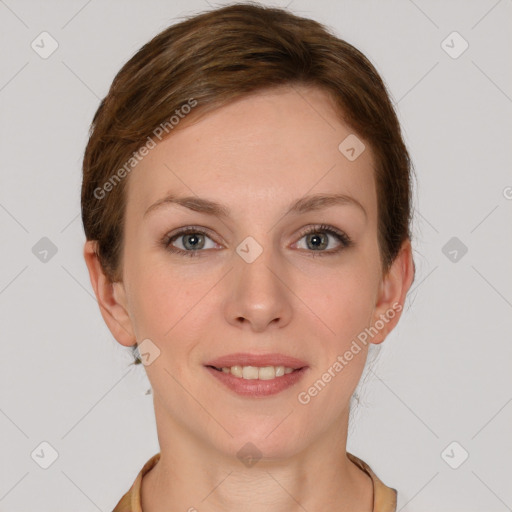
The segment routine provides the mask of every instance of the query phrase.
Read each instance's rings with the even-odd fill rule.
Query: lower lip
[[[251,379],[247,379],[236,377],[231,374],[216,370],[210,367],[205,367],[211,374],[231,390],[240,395],[254,397],[264,397],[274,395],[281,392],[297,383],[303,376],[307,369],[307,366],[276,378],[268,380]]]

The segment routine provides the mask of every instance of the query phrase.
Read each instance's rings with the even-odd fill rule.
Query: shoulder
[[[122,497],[112,512],[142,512],[141,505],[141,485],[143,476],[153,468],[160,459],[160,453],[157,453],[150,458],[143,466],[129,490]]]
[[[393,488],[387,486],[381,481],[367,463],[347,451],[347,457],[362,470],[369,475],[373,483],[374,496],[373,505],[373,512],[396,512],[397,508],[397,491]]]

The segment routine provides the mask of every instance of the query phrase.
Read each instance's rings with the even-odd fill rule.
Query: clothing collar
[[[396,512],[397,500],[397,491],[385,485],[365,462],[347,451],[347,457],[363,471],[370,476],[373,483],[373,512]],[[151,470],[157,463],[160,459],[161,453],[157,453],[150,458],[144,465],[138,474],[132,486],[121,499],[113,511],[114,512],[142,512],[141,503],[141,488],[143,476]]]

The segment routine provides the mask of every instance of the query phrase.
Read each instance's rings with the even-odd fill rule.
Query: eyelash
[[[326,233],[336,237],[342,246],[332,251],[309,251],[312,257],[332,255],[336,255],[345,249],[353,245],[352,240],[343,232],[331,226],[322,224],[305,229],[301,231],[299,240],[307,235],[315,233]],[[171,245],[177,238],[189,234],[199,234],[209,236],[209,232],[199,227],[189,226],[179,231],[171,236],[167,234],[161,241],[162,246],[171,253],[181,254],[188,257],[198,257],[203,250],[184,251]]]

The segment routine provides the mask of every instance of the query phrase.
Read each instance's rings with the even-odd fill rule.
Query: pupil
[[[197,234],[193,234],[191,235],[187,235],[185,238],[186,242],[185,245],[190,247],[195,249],[200,242],[200,236],[197,236]],[[191,241],[192,239],[192,243]]]
[[[316,235],[312,235],[310,240],[311,240],[313,247],[317,248],[319,247],[323,247],[325,244],[322,242],[322,238],[319,236],[315,234]]]

